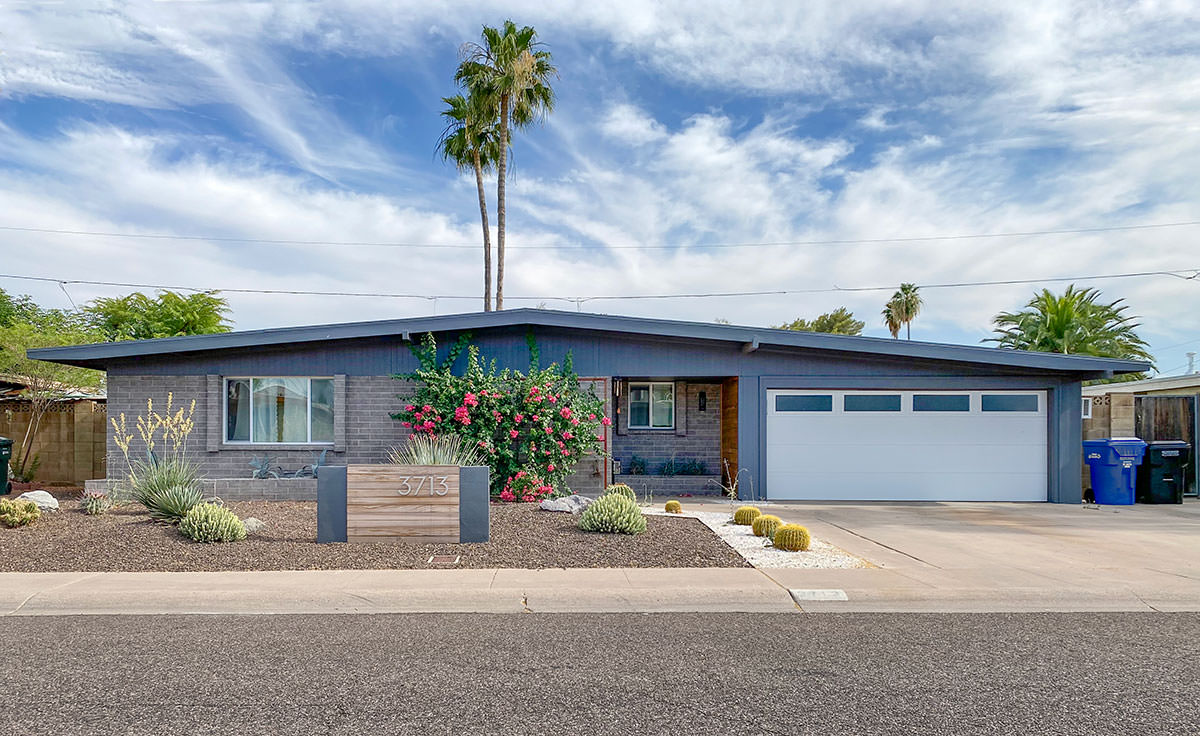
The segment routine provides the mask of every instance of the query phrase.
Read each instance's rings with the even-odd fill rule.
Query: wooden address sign
[[[402,541],[421,543],[457,543],[459,539],[459,468],[454,466],[366,465],[348,465],[347,472],[346,519],[347,517],[347,542]]]
[[[363,465],[321,466],[318,476],[318,542],[390,542],[432,544],[488,541],[488,469],[484,467],[395,465]]]

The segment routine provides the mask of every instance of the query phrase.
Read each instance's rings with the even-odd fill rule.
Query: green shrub
[[[25,526],[40,518],[41,510],[34,501],[20,500],[0,499],[0,522],[9,527]]]
[[[645,459],[636,455],[632,455],[629,463],[628,472],[629,474],[638,475],[643,475],[647,474],[647,463]]]
[[[752,525],[752,530],[755,536],[762,537],[773,538],[775,531],[784,523],[778,516],[762,514],[754,518]]]
[[[811,537],[809,532],[805,527],[794,524],[785,524],[776,529],[773,539],[773,543],[776,548],[788,551],[805,551],[809,549],[811,542]]]
[[[755,518],[761,515],[761,511],[757,507],[751,506],[742,506],[735,511],[733,517],[734,524],[748,526],[752,524]]]
[[[631,498],[619,493],[608,493],[600,497],[586,508],[582,514],[579,523],[579,528],[585,531],[608,533],[618,533],[634,535],[644,532],[647,526],[646,520],[636,502]]]
[[[191,509],[198,505],[202,500],[202,493],[199,488],[179,486],[153,491],[140,496],[137,500],[145,506],[153,519],[173,524],[181,521]]]
[[[631,487],[625,484],[614,484],[608,486],[604,495],[616,495],[623,496],[634,502],[637,500],[635,492]]]
[[[677,514],[682,513],[682,506],[680,502],[676,500],[671,500],[666,503],[664,508],[667,513]]]
[[[220,504],[206,502],[193,506],[180,521],[179,528],[181,533],[194,541],[208,543],[244,541],[247,535],[245,525],[232,511]]]
[[[87,515],[99,515],[105,513],[112,508],[113,502],[107,490],[89,489],[85,489],[80,495],[81,506]]]

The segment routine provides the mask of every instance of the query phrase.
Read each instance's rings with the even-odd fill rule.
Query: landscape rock
[[[253,517],[250,517],[243,520],[243,524],[248,534],[252,534],[260,532],[267,528],[267,524],[261,520]]]
[[[45,491],[39,490],[22,493],[16,500],[25,500],[34,502],[43,511],[57,511],[59,508],[59,502],[49,493]]]
[[[540,509],[548,511],[553,511],[575,513],[580,513],[590,505],[593,499],[577,495],[572,495],[560,498],[543,500],[539,505]]]

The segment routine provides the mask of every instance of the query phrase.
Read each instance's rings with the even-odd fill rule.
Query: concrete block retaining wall
[[[315,501],[317,497],[317,482],[315,478],[278,479],[228,478],[206,478],[201,481],[201,488],[205,496],[216,496],[225,501],[271,500],[276,501]],[[87,480],[84,486],[88,489],[109,489],[115,485],[117,481],[106,479]]]

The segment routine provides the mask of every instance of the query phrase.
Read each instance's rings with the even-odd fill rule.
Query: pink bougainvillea
[[[530,501],[571,492],[566,482],[579,458],[604,451],[604,427],[612,424],[603,414],[603,400],[588,387],[582,387],[568,364],[532,369],[526,373],[511,370],[501,371],[484,362],[477,350],[461,340],[446,361],[439,361],[431,335],[412,349],[422,364],[420,370],[398,377],[414,381],[418,387],[403,411],[393,415],[406,428],[431,435],[454,434],[481,450],[489,460],[494,498],[505,501]],[[465,371],[456,375],[450,367],[463,350],[468,351]]]

